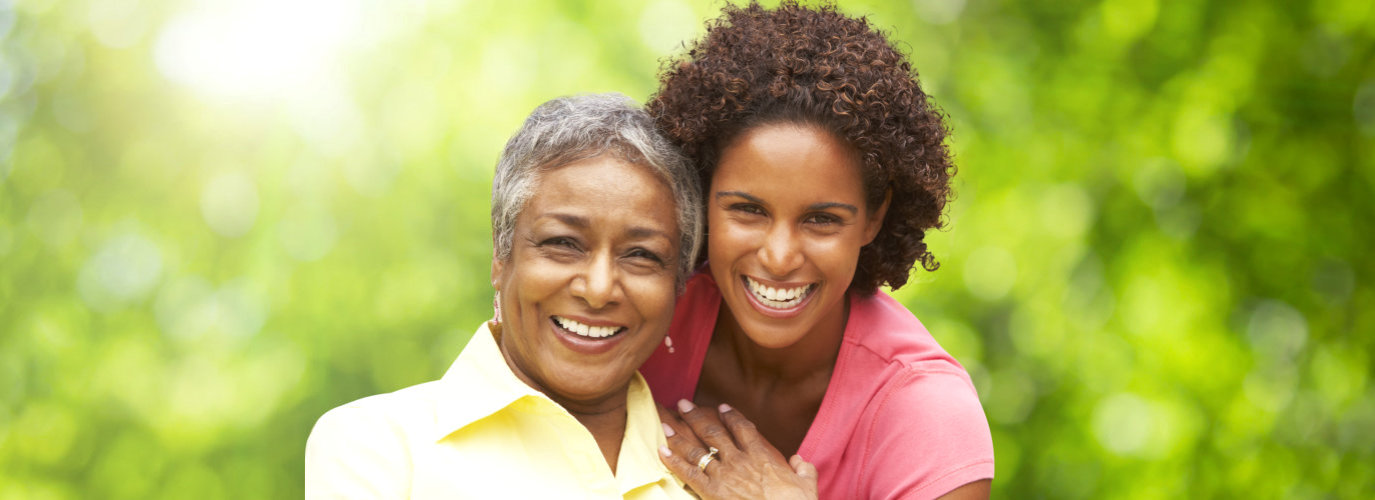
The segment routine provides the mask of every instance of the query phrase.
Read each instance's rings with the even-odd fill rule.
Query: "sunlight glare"
[[[245,0],[203,2],[191,10],[175,17],[162,28],[155,47],[155,56],[158,68],[169,79],[211,96],[235,98],[260,98],[283,97],[307,92],[318,83],[335,75],[341,57],[360,26],[361,8],[356,0]]]

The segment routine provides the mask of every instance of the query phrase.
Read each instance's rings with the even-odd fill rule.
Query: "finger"
[[[689,401],[681,399],[677,405],[682,418],[702,442],[709,446],[717,448],[728,456],[738,449],[729,432],[722,423],[718,412],[698,408]]]
[[[676,419],[676,415],[664,407],[656,404],[655,407],[661,420],[666,421],[672,419]]]
[[[659,412],[664,434],[669,448],[672,452],[686,460],[693,460],[694,465],[696,459],[707,452],[706,447],[698,438],[691,427],[686,424],[675,414],[659,406]]]
[[[763,450],[770,450],[776,453],[776,449],[759,433],[755,425],[740,412],[726,404],[722,404],[718,407],[719,417],[735,441],[741,449],[756,452]],[[781,453],[776,455],[781,459]]]
[[[660,406],[656,406],[666,439],[671,441],[676,435],[685,431],[691,432],[689,427],[675,414]]]
[[[789,462],[796,474],[801,477],[809,479],[814,483],[818,477],[817,469],[814,465],[806,461],[799,455],[794,455],[790,458]]]
[[[811,498],[817,498],[819,491],[819,476],[817,470],[814,465],[806,461],[799,455],[793,455],[789,461],[794,471],[797,475],[804,483],[803,487],[806,491],[805,496]]]
[[[695,460],[689,462],[685,456],[674,452],[670,448],[661,446],[659,450],[661,461],[670,471],[673,475],[677,477],[693,490],[701,494],[705,494],[711,490],[710,479],[705,472],[697,467]]]

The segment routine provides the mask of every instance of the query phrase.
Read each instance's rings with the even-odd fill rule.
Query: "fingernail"
[[[667,457],[672,456],[672,452],[671,451],[668,447],[662,445],[659,447],[659,451],[662,456]]]
[[[676,434],[672,427],[666,423],[661,423],[664,433],[666,437],[672,437]]]
[[[690,412],[696,408],[694,404],[689,401],[685,399],[681,399],[678,403],[678,407],[681,413],[685,413]]]
[[[719,405],[718,410],[719,408],[719,412],[723,413],[728,412],[732,410],[732,407],[727,404],[722,403],[724,404]]]

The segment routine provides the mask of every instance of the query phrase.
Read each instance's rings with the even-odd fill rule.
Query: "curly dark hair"
[[[940,267],[924,241],[925,231],[944,227],[942,213],[951,194],[950,179],[956,170],[945,142],[948,131],[942,112],[929,101],[907,59],[864,19],[845,16],[829,3],[812,8],[801,6],[794,0],[786,0],[775,10],[764,9],[755,1],[744,7],[727,5],[719,18],[708,22],[706,34],[681,58],[664,60],[659,89],[647,105],[661,130],[694,161],[707,187],[721,151],[742,132],[761,125],[785,122],[820,126],[852,146],[861,158],[867,206],[878,207],[891,189],[892,197],[882,228],[874,241],[862,248],[850,290],[872,295],[884,283],[896,290],[905,284],[916,261],[930,272]]]

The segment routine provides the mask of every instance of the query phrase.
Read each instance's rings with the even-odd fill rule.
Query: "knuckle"
[[[696,468],[695,464],[685,469],[688,481],[699,485],[703,484],[708,480],[705,472]]]
[[[703,437],[707,439],[712,440],[728,437],[725,428],[719,425],[707,425],[702,431]]]
[[[682,414],[680,418],[684,421],[693,426],[697,426],[709,424],[712,420],[707,411],[699,411],[695,410],[690,412]]]
[[[752,432],[756,430],[756,425],[751,421],[741,418],[737,418],[734,423],[734,426],[739,429]]]
[[[674,455],[685,454],[694,448],[684,440],[680,439],[670,439],[668,443],[670,450],[674,452]]]

